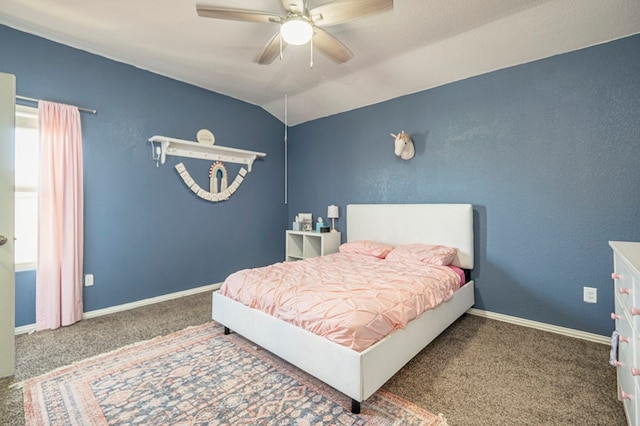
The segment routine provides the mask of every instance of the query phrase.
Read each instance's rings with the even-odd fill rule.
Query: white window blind
[[[39,166],[38,112],[36,108],[16,104],[15,151],[15,264],[16,269],[28,269],[35,268],[37,256],[37,213]]]

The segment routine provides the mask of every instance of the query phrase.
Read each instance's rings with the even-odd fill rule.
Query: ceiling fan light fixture
[[[281,35],[285,42],[291,45],[302,45],[308,43],[311,39],[313,35],[313,29],[310,22],[302,17],[295,16],[289,18],[282,24],[280,29]]]

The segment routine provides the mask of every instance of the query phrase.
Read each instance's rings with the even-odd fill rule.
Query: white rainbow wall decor
[[[223,163],[218,161],[211,166],[209,174],[210,178],[210,187],[208,192],[195,182],[186,169],[183,163],[178,163],[175,167],[181,177],[189,189],[195,193],[198,197],[211,202],[225,201],[229,199],[231,195],[235,193],[247,174],[247,170],[243,167],[239,170],[238,174],[231,184],[228,186],[227,171]],[[220,178],[220,184],[218,187],[218,178]]]

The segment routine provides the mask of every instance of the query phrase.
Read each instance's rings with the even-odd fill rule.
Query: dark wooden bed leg
[[[360,414],[361,409],[360,402],[353,399],[352,398],[351,405],[351,412],[354,414]]]
[[[224,329],[224,335],[229,335],[231,332],[229,328],[225,326]]]

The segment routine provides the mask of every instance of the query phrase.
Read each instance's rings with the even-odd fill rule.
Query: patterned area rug
[[[235,334],[224,336],[221,325],[211,322],[169,335],[119,349],[25,381],[24,386],[24,411],[27,425],[280,425],[288,424],[297,425],[446,425],[446,420],[422,409],[384,390],[380,390],[362,404],[361,414],[355,415],[350,412],[350,399],[337,391]]]

